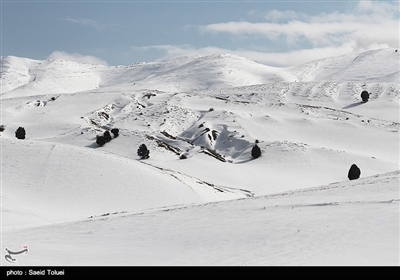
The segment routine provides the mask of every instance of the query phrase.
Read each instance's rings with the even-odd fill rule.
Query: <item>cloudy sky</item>
[[[211,1],[128,1],[73,1],[17,0],[7,1],[1,0],[1,56],[11,55],[39,59],[63,58],[83,62],[113,65],[127,65],[138,62],[156,61],[186,55],[205,55],[219,53],[233,53],[268,65],[279,66],[297,65],[315,59],[380,48],[399,47],[400,20],[399,1]]]

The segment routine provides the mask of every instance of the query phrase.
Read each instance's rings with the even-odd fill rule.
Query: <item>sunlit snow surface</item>
[[[0,133],[1,147],[2,252],[29,246],[29,253],[18,256],[17,265],[399,265],[399,53],[392,49],[384,49],[353,55],[328,58],[289,68],[273,68],[233,55],[185,57],[168,61],[109,67],[60,60],[40,61],[15,57],[1,57],[1,123],[6,129]],[[101,147],[96,144],[96,136],[117,127],[120,135]],[[353,163],[361,169],[361,179],[348,181],[347,172]],[[140,161],[136,150],[142,142],[150,149],[150,159]],[[257,140],[263,156],[254,160],[250,151]],[[26,140],[16,140],[14,133],[19,126],[26,128]],[[371,93],[368,103],[361,103],[360,94],[364,89]],[[12,265],[2,257],[2,265]]]

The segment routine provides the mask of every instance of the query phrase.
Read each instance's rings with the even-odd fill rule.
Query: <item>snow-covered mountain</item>
[[[397,50],[389,49],[380,49],[368,51],[358,54],[345,55],[337,57],[333,57],[312,61],[296,67],[289,68],[289,72],[296,76],[300,77],[300,81],[324,81],[339,82],[348,81],[371,82],[397,82],[400,80],[399,57]]]
[[[186,57],[160,62],[141,63],[127,66],[103,66],[58,60],[42,61],[13,57],[1,57],[1,125],[5,128],[0,134],[2,154],[2,215],[3,247],[16,250],[23,244],[34,248],[38,255],[27,254],[19,264],[86,265],[151,264],[281,265],[304,264],[393,264],[399,261],[398,225],[392,223],[398,215],[399,143],[399,53],[392,49],[382,49],[354,55],[328,58],[289,68],[269,67],[232,54]],[[119,128],[119,136],[99,148],[95,137],[114,128]],[[96,258],[90,254],[71,260],[72,250],[94,248],[101,243],[104,251],[96,249]],[[353,163],[361,168],[361,179],[348,182],[347,173]],[[146,144],[150,151],[150,159],[140,160],[137,151],[140,144]],[[65,243],[52,254],[40,255],[41,250],[50,250],[56,243],[55,235]],[[110,246],[116,245],[119,256],[104,260]],[[261,149],[262,156],[254,160],[250,152],[256,142]],[[26,140],[15,139],[17,127],[25,127]],[[369,101],[362,104],[360,94],[364,89],[370,93]],[[122,252],[124,245],[142,249],[134,252]],[[306,252],[304,248],[318,244],[325,246]],[[150,244],[149,237],[162,240],[162,244]],[[354,239],[349,240],[350,229],[356,224]],[[119,243],[110,237],[110,228],[118,237]],[[346,257],[338,258],[337,246]],[[165,255],[175,247],[177,254]],[[133,228],[140,228],[131,236]],[[46,247],[38,247],[46,240]],[[308,235],[295,234],[297,230]]]
[[[120,87],[130,87],[134,90],[147,89],[166,91],[184,91],[212,89],[270,83],[287,82],[399,82],[399,54],[392,49],[370,50],[360,54],[353,54],[316,60],[299,66],[283,68],[267,66],[235,55],[226,54],[222,55],[198,56],[183,57],[165,61],[157,62],[139,63],[127,66],[109,66],[85,64],[59,59],[42,61],[9,56],[1,58],[1,68],[2,92],[5,96],[48,94],[71,93],[101,88]]]
[[[165,91],[181,91],[223,88],[229,86],[237,86],[286,81],[293,81],[297,78],[279,68],[269,67],[238,56],[226,54],[224,55],[214,55],[202,57],[196,56],[179,58],[160,62],[140,63],[127,66],[111,66],[107,67],[101,65],[81,64],[74,62],[61,60],[41,61],[15,57],[5,57],[1,58],[2,68],[2,75],[3,93],[6,97],[11,96],[24,95],[71,93],[101,88],[128,87],[134,90],[143,89],[155,89]]]

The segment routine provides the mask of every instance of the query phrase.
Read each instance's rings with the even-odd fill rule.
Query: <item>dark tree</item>
[[[114,138],[118,137],[119,135],[119,129],[115,128],[114,127],[111,131],[111,132],[114,136]]]
[[[360,176],[361,172],[359,168],[358,168],[356,164],[352,164],[352,165],[349,170],[348,175],[349,180],[351,180],[358,179]]]
[[[105,139],[105,137],[103,136],[97,136],[96,139],[96,143],[100,146],[104,146],[106,142]]]
[[[110,132],[109,131],[105,131],[103,135],[104,137],[104,139],[106,143],[111,141],[112,138]]]
[[[258,145],[256,144],[255,144],[252,149],[251,151],[251,155],[253,158],[257,158],[261,156],[261,151]]]
[[[187,159],[187,156],[185,154],[181,154],[179,158],[182,159]]]
[[[26,133],[24,128],[23,127],[19,127],[15,132],[15,134],[16,138],[21,139],[25,139],[25,137]]]
[[[141,158],[142,159],[148,159],[149,157],[149,153],[150,153],[145,144],[141,144],[138,149],[137,153]]]
[[[363,92],[362,90],[361,97],[363,102],[367,102],[369,98],[370,94],[365,90]]]

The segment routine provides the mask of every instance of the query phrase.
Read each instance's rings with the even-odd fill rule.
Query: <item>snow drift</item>
[[[236,266],[259,265],[263,266],[272,265],[325,265],[351,266],[358,265],[391,265],[395,266],[399,264],[399,171],[352,181],[252,198],[222,202],[157,209],[136,213],[117,213],[92,217],[78,221],[12,231],[3,232],[3,243],[9,248],[20,248],[25,244],[28,248],[28,254],[18,256],[17,264],[25,266],[73,265],[114,266],[180,265],[232,265]]]

